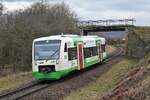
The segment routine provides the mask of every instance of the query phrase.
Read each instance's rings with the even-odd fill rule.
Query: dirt
[[[97,99],[106,100],[150,100],[150,64],[147,65],[139,66],[138,67],[134,69],[129,72],[126,78],[125,78],[119,83],[118,84],[115,89],[114,89],[109,93],[106,94],[102,97],[101,97]]]
[[[62,98],[68,95],[72,92],[93,82],[96,81],[97,78],[107,71],[108,71],[111,66],[116,63],[122,60],[123,56],[119,56],[121,57],[116,57],[116,58],[111,60],[104,64],[100,65],[96,65],[88,69],[83,70],[72,74],[70,75],[69,75],[63,79],[59,80],[58,79],[58,84],[53,85],[48,88],[35,93],[27,96],[23,98],[20,99],[23,100],[59,100],[64,99]]]

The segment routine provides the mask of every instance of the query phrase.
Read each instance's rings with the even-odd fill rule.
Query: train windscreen
[[[60,50],[61,40],[46,40],[44,41],[38,41],[34,43],[34,59],[37,60],[55,60],[59,59]]]

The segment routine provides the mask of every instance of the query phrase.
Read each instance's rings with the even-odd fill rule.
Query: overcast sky
[[[78,16],[81,20],[92,20],[109,19],[117,19],[130,18],[134,18],[137,20],[136,25],[144,25],[142,26],[149,25],[150,27],[150,0],[63,0],[63,1],[67,3],[70,7]],[[0,2],[2,2],[7,10],[11,10],[12,11],[19,8],[23,8],[28,7],[35,2],[39,1],[41,0],[0,0]],[[53,4],[62,2],[62,0],[47,0],[50,4]]]

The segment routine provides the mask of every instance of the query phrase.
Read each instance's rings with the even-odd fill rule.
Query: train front
[[[55,79],[59,79],[60,77],[56,70],[56,67],[59,66],[59,62],[60,52],[61,40],[35,40],[33,41],[32,54],[32,63],[33,77],[34,75],[35,79],[40,80]]]

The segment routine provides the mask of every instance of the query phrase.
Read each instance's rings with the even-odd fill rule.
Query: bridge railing
[[[133,17],[132,19],[116,19],[112,20],[114,19],[102,20],[93,20],[79,21],[77,22],[77,26],[80,27],[91,26],[95,25],[96,26],[107,26],[120,25],[120,26],[125,25],[134,25],[136,21]]]

